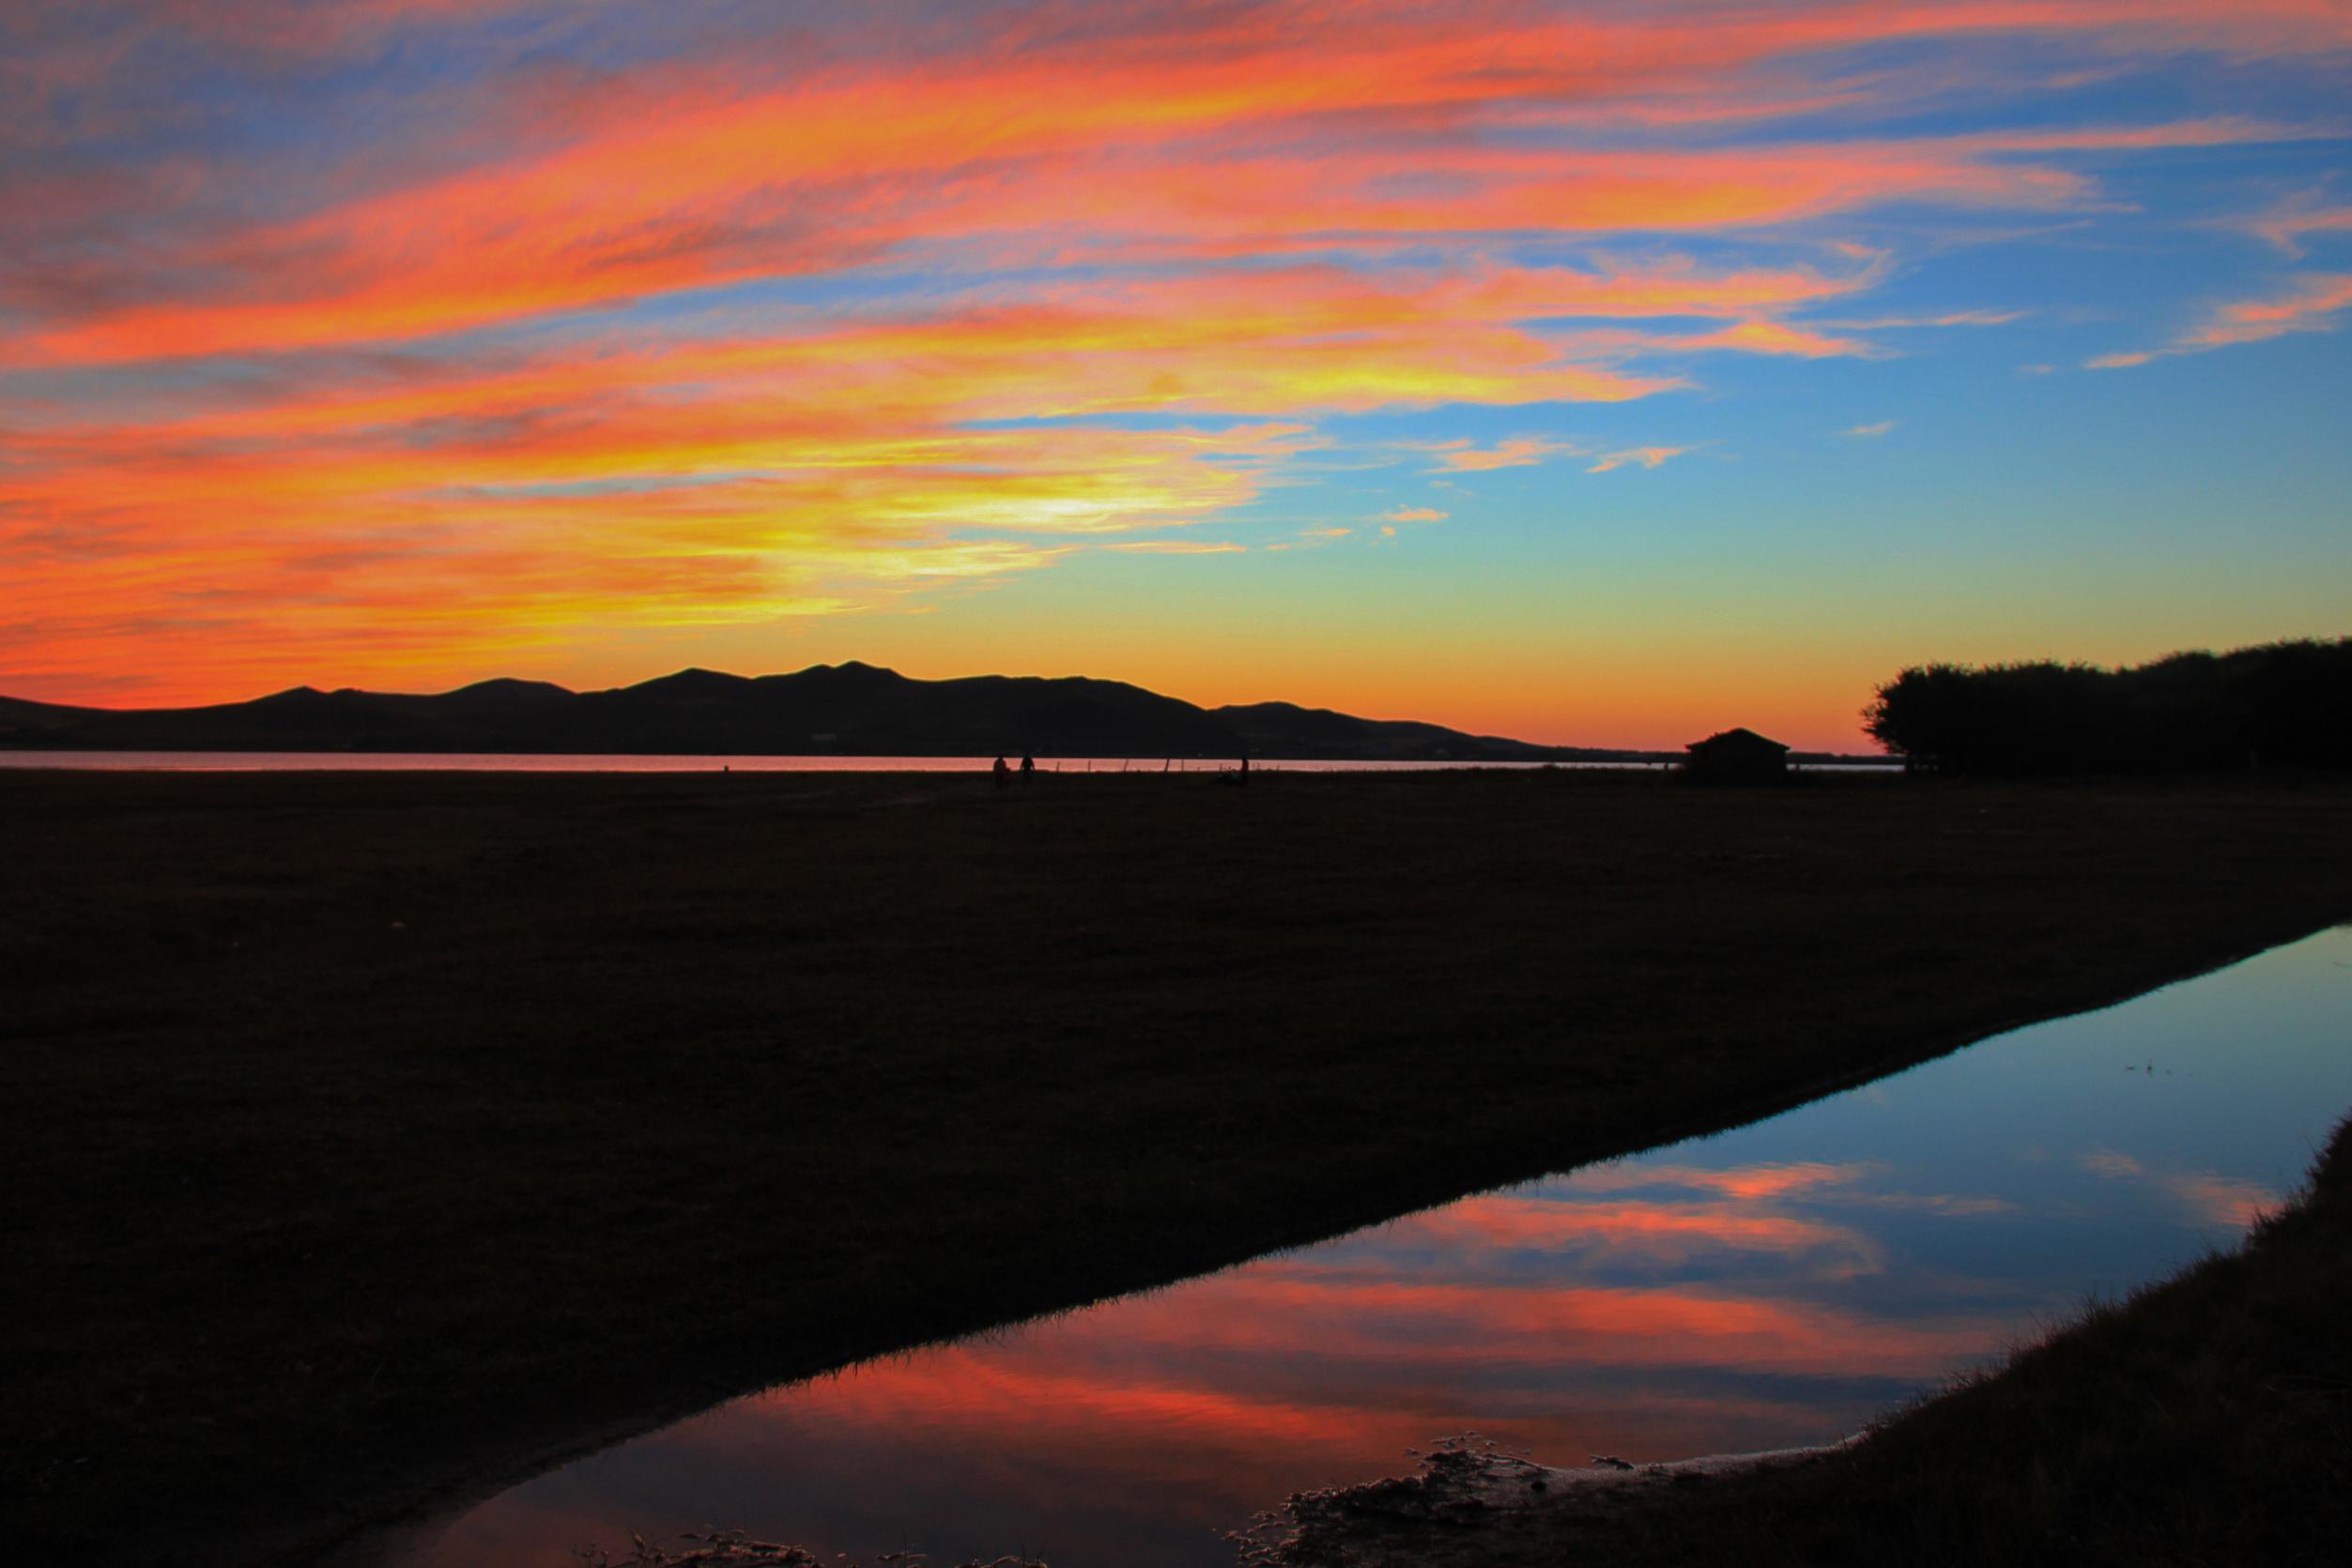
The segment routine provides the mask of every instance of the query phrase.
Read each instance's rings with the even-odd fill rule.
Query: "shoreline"
[[[182,1532],[178,1545],[195,1560],[315,1560],[329,1541],[339,1541],[347,1554],[362,1533],[389,1525],[392,1516],[443,1512],[463,1498],[483,1496],[562,1459],[616,1441],[746,1391],[886,1351],[1197,1273],[1270,1250],[1305,1243],[1458,1195],[1762,1115],[1844,1084],[1867,1080],[2037,1018],[2086,1010],[2226,962],[2344,917],[2342,866],[2326,855],[2342,848],[2338,828],[2347,818],[2342,794],[2321,790],[2283,798],[2279,792],[2134,788],[2070,794],[2063,791],[1955,791],[1931,787],[1914,793],[1906,785],[1834,784],[1797,801],[1798,792],[1777,792],[1774,801],[1751,803],[1764,820],[1681,792],[1643,792],[1638,784],[1619,779],[1564,783],[1564,799],[1581,819],[1598,811],[1669,830],[1668,843],[1689,845],[1689,833],[1699,831],[1700,874],[1721,863],[1722,830],[1751,842],[1824,812],[1852,827],[1882,809],[1964,826],[1985,810],[2027,808],[2057,818],[2034,831],[2054,833],[2052,853],[2079,853],[2075,821],[2106,821],[2115,809],[2154,809],[2160,816],[2188,806],[2226,824],[2242,812],[2285,813],[2282,822],[2299,823],[2269,852],[2240,822],[2216,845],[2231,878],[2260,868],[2245,864],[2248,851],[2259,861],[2282,853],[2314,872],[2302,895],[2283,899],[2268,895],[2203,916],[2191,930],[2158,922],[2164,939],[2123,952],[2101,950],[2087,969],[2036,973],[2021,984],[2013,963],[1984,971],[1986,985],[1952,988],[1935,1026],[1919,1031],[1909,981],[1869,1008],[1845,1008],[1846,1022],[1823,1047],[1819,1015],[1777,1019],[1779,1032],[1806,1035],[1808,1051],[1735,1070],[1720,1048],[1701,1049],[1692,1036],[1693,1067],[1712,1059],[1716,1070],[1694,1073],[1693,1081],[1625,1100],[1622,1112],[1560,1124],[1557,1107],[1589,1102],[1590,1084],[1576,1080],[1581,1099],[1551,1099],[1554,1115],[1498,1120],[1491,1105],[1427,1145],[1451,1150],[1440,1166],[1417,1159],[1412,1148],[1367,1162],[1358,1149],[1353,1166],[1301,1184],[1303,1151],[1282,1169],[1290,1198],[1222,1204],[1169,1231],[1167,1240],[1145,1256],[1078,1246],[1079,1257],[1063,1249],[1050,1267],[1015,1237],[1013,1266],[983,1300],[965,1296],[946,1314],[932,1296],[921,1323],[886,1302],[858,1326],[847,1320],[827,1331],[820,1322],[805,1325],[794,1340],[800,1354],[779,1359],[775,1339],[753,1327],[702,1340],[710,1349],[645,1361],[647,1383],[667,1383],[669,1393],[646,1400],[623,1391],[635,1378],[607,1376],[585,1397],[541,1404],[535,1415],[505,1405],[492,1420],[430,1422],[404,1443],[366,1442],[346,1461],[313,1459],[272,1491],[276,1500],[264,1517],[218,1518],[209,1526],[180,1516],[196,1540]],[[1467,790],[1483,808],[1514,810],[1549,804],[1523,776],[1506,780],[1296,780],[1293,786],[1252,792],[1252,802],[1278,801],[1285,817],[1294,805],[1308,812],[1296,821],[1306,825],[1332,808],[1354,814],[1396,804],[1418,810],[1436,801],[1459,801]],[[1454,1120],[1505,1084],[1525,1084],[1543,1060],[1517,1050],[1489,1048],[1504,1059],[1465,1058]],[[620,809],[631,805],[630,781],[558,781],[558,793],[578,793],[591,804]],[[1204,791],[1168,794],[1164,804],[1183,821],[1206,821],[1203,811],[1228,812],[1222,792]],[[1281,1080],[1296,1093],[1335,1082],[1312,1052]],[[986,795],[958,799],[944,790],[939,811],[960,812],[978,828],[996,817]],[[1809,875],[1789,883],[1789,870],[1771,856],[1748,855],[1740,864],[1764,863],[1777,884],[1801,894]],[[663,802],[659,823],[697,803],[675,793],[675,780],[653,788]],[[2012,893],[1996,893],[1986,913],[1997,914],[2005,930],[2024,911]],[[1676,1030],[1644,1019],[1615,1038],[1675,1038]],[[522,790],[543,808],[550,804],[521,780],[472,781],[493,792]],[[1311,865],[1323,874],[1340,866],[1311,846],[1285,869]],[[1603,856],[1618,853],[1608,837],[1589,832],[1589,822],[1576,836]],[[1081,1237],[1119,1222],[1117,1205],[1095,1221],[1081,1213]],[[853,799],[854,825],[886,804],[862,795]],[[1549,808],[1526,820],[1539,832],[1556,832]],[[1949,861],[1949,876],[1965,877],[1981,857]],[[1637,892],[1635,908],[1650,908],[1671,895]],[[1339,843],[1375,823],[1344,822]],[[1525,1022],[1492,1031],[1497,1041],[1514,1038]],[[883,813],[894,827],[910,815],[899,805]],[[175,781],[149,780],[143,787],[173,795]],[[1945,865],[1932,839],[1913,838],[1889,843],[1925,844]],[[1130,829],[1114,822],[1085,829],[1125,835]],[[448,1435],[461,1424],[469,1440],[451,1444]],[[950,823],[956,844],[967,843],[964,827]],[[1326,1145],[1334,1160],[1352,1141]],[[1465,1022],[1458,1011],[1451,1015],[1451,1030],[1460,1032]],[[1990,879],[1997,891],[2007,871],[2003,867]],[[1514,916],[1519,908],[1507,900],[1499,917]],[[1058,822],[1042,825],[1060,836],[1069,824]],[[840,800],[809,807],[832,814]],[[1523,853],[1522,838],[1510,838],[1512,854]],[[443,793],[463,793],[465,785],[444,785]],[[1696,822],[1682,820],[1686,810],[1705,814]],[[1357,907],[1344,896],[1331,909]],[[2131,908],[2144,925],[2145,910],[2137,902]],[[1912,1031],[1899,1027],[1906,1015],[1914,1022]],[[1703,848],[1711,833],[1720,849]],[[2016,1000],[1996,1011],[2005,995]],[[1503,999],[1524,1001],[1516,990]]]
[[[1296,1494],[1236,1537],[1239,1568],[1364,1568],[1408,1561],[1442,1539],[1483,1552],[1491,1536],[1514,1533],[1543,1511],[1610,1511],[1612,1507],[1654,1505],[1653,1496],[1706,1481],[1753,1477],[1843,1453],[1868,1439],[1861,1432],[1834,1443],[1736,1453],[1708,1454],[1637,1466],[1603,1455],[1587,1467],[1550,1465],[1483,1443],[1472,1436],[1440,1438],[1409,1474]]]

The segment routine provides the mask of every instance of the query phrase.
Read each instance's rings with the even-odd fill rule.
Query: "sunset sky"
[[[1093,673],[1210,704],[1277,698],[1561,743],[1675,745],[1737,722],[1803,746],[1860,746],[1855,710],[1904,663],[2046,656],[2129,662],[2176,650],[2352,630],[2352,2],[2336,0],[1954,0],[1950,3],[794,3],[495,0],[26,0],[0,10],[0,694],[109,705],[234,700],[298,683],[431,691],[498,674],[608,686],[695,665],[758,674],[855,657],[916,675]]]

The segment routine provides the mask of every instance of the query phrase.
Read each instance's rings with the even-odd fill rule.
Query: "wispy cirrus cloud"
[[[1673,458],[1686,453],[1691,448],[1652,445],[1598,454],[1595,461],[1585,469],[1589,473],[1605,473],[1632,465],[1647,469],[1655,469]]]
[[[2089,370],[2136,367],[2164,358],[2270,340],[2292,333],[2333,331],[2346,308],[2352,308],[2352,273],[2305,273],[2268,296],[2220,304],[2160,348],[2098,355],[2083,362]]]
[[[1540,464],[1556,455],[1581,453],[1582,449],[1570,442],[1530,437],[1505,438],[1489,447],[1482,448],[1469,441],[1448,442],[1426,448],[1437,459],[1427,471],[1435,473],[1479,472]]]
[[[2194,1219],[2209,1225],[2250,1226],[2262,1213],[2278,1208],[2282,1201],[2278,1193],[2257,1182],[2207,1170],[2156,1168],[2130,1155],[2109,1149],[2093,1149],[2079,1155],[2077,1162],[2084,1169],[2110,1180],[2145,1183],[2165,1194]]]
[[[1201,555],[1247,553],[1248,546],[1237,543],[1226,541],[1196,541],[1178,539],[1113,542],[1098,546],[1110,550],[1147,554]]]
[[[1281,552],[1298,548],[1316,548],[1335,544],[1355,534],[1357,530],[1349,526],[1325,525],[1300,529],[1291,538],[1274,540],[1260,546],[1267,552]],[[1393,527],[1382,530],[1385,534],[1393,535]]]
[[[2352,235],[2352,205],[2329,205],[2309,198],[2278,206],[2250,221],[2246,228],[2289,255],[2299,259],[2307,254],[2306,240],[2314,236]]]
[[[1974,309],[1918,315],[1875,316],[1863,319],[1836,321],[1825,324],[1845,331],[1890,331],[2005,326],[2023,319],[2032,313],[2021,309]]]

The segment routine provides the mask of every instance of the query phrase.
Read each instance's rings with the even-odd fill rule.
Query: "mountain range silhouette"
[[[1635,760],[1646,752],[1540,746],[1417,722],[1376,720],[1277,701],[1206,709],[1125,683],[1097,679],[983,676],[929,682],[854,661],[753,678],[692,668],[627,687],[580,693],[546,683],[496,678],[434,696],[297,687],[245,702],[180,709],[100,709],[0,698],[0,746],[83,749],[761,755],[982,756],[1027,752],[1064,757],[1204,757],[1350,761],[1521,761]]]

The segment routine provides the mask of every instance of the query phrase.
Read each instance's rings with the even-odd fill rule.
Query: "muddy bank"
[[[1442,1438],[1408,1475],[1298,1494],[1235,1537],[1240,1568],[1461,1568],[1507,1560],[1551,1561],[1592,1529],[1637,1513],[1670,1510],[1702,1485],[1734,1477],[1756,1476],[1837,1453],[1859,1438],[1835,1445],[1637,1465],[1613,1455],[1592,1455],[1589,1466],[1547,1466],[1469,1435]]]
[[[582,1554],[581,1568],[867,1568],[863,1562],[838,1556],[825,1558],[802,1547],[756,1540],[738,1532],[720,1531],[683,1537],[676,1544],[658,1544],[638,1540],[626,1557],[614,1557],[600,1551]],[[924,1553],[894,1551],[872,1560],[873,1568],[947,1568],[946,1564],[934,1564]],[[984,1562],[976,1560],[955,1564],[953,1568],[1051,1568],[1044,1560],[1026,1558],[1004,1557]]]

